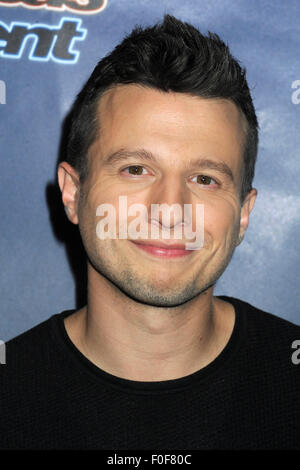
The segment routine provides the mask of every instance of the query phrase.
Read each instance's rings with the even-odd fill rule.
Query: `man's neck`
[[[227,344],[233,329],[236,314],[232,305],[213,296],[213,287],[183,305],[175,307],[155,307],[138,302],[128,297],[106,279],[97,275],[89,275],[88,288],[88,305],[66,318],[65,324],[68,335],[78,349],[94,364],[110,374],[130,380],[143,381],[159,381],[175,379],[189,375],[206,366],[218,356]]]

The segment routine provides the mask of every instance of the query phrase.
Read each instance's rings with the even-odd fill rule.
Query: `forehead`
[[[193,157],[196,152],[204,152],[225,160],[229,158],[233,171],[239,171],[242,163],[242,153],[245,139],[246,127],[244,116],[235,104],[229,100],[221,99],[207,99],[183,93],[165,92],[137,85],[119,85],[109,90],[101,97],[98,109],[99,136],[95,143],[98,147],[98,152],[106,154],[117,150],[122,147],[132,150],[139,147],[150,147],[149,150],[159,155],[174,154],[180,161],[180,155]]]

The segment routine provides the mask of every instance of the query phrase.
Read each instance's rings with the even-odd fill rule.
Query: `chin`
[[[151,284],[145,285],[141,285],[141,283],[137,283],[134,285],[128,282],[119,284],[119,288],[123,291],[123,293],[134,300],[144,304],[159,307],[174,307],[179,306],[189,301],[198,295],[200,291],[196,289],[194,283],[183,288],[170,289],[170,284],[164,288],[160,285],[158,286]]]

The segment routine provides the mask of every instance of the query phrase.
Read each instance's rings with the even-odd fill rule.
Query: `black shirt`
[[[231,297],[218,296],[222,299],[233,304],[236,314],[234,329],[227,345],[215,360],[197,372],[178,379],[153,382],[132,381],[109,374],[92,363],[77,349],[68,336],[64,324],[64,318],[75,311],[70,310],[57,314],[6,343],[6,364],[0,365],[0,449],[111,449],[124,450],[139,449],[171,450],[218,449],[300,449],[300,366],[292,360],[293,352],[292,343],[300,338],[300,327],[288,321],[258,309],[245,302]]]

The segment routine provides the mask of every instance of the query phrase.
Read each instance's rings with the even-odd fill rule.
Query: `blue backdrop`
[[[165,12],[198,26],[202,32],[212,31],[218,33],[229,45],[234,55],[246,66],[261,129],[259,152],[254,185],[258,190],[258,197],[244,241],[237,249],[229,266],[217,284],[215,293],[238,297],[259,307],[300,324],[299,305],[299,265],[300,161],[299,157],[300,139],[299,125],[300,109],[300,1],[218,0],[130,0],[28,0],[21,2],[2,0],[0,4],[0,122],[1,181],[0,192],[1,215],[0,272],[1,294],[0,339],[7,340],[64,309],[73,308],[84,301],[80,287],[84,281],[82,253],[78,245],[76,232],[63,215],[55,182],[57,159],[65,151],[61,143],[63,122],[76,95],[100,58],[110,51],[136,24],[150,24],[161,19]]]

